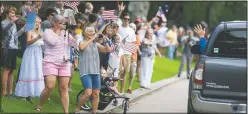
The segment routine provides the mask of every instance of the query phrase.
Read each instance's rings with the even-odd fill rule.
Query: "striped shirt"
[[[65,35],[65,31],[62,31],[60,35],[58,35],[51,29],[46,29],[44,33],[44,57],[43,62],[51,62],[57,64],[65,64],[64,60],[66,59],[69,60],[69,46],[75,47],[75,49],[78,45],[76,38],[75,40],[70,34],[68,40],[68,34],[66,31],[66,37],[63,35]],[[69,64],[69,62],[66,63]]]

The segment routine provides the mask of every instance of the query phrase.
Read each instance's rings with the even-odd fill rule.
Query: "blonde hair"
[[[86,26],[84,31],[86,32],[87,31],[95,31],[95,28],[91,26]]]
[[[87,2],[86,5],[87,8],[89,5],[94,5],[90,2]]]

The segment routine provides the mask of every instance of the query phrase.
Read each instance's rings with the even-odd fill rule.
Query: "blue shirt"
[[[207,40],[205,37],[201,37],[199,42],[200,46],[200,52],[202,55],[206,46]]]
[[[109,52],[108,53],[102,53],[100,52],[100,57],[101,57],[105,64],[108,63],[110,57],[110,53]],[[108,45],[111,46],[111,41],[110,40],[107,41]],[[101,43],[101,45],[105,46],[104,43]],[[105,56],[105,57],[102,56]],[[106,55],[105,54],[106,54]],[[103,57],[103,58],[102,57]],[[106,58],[105,58],[106,57]]]
[[[100,23],[100,25],[98,25],[97,30],[98,28],[98,32],[104,25],[104,20],[101,15],[98,15],[98,23]]]

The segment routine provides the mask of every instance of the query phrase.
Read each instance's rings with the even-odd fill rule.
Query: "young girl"
[[[110,54],[109,61],[108,70],[107,68],[108,74],[110,74],[115,73],[113,74],[114,76],[115,77],[120,77],[118,76],[119,72],[121,55],[123,54],[123,50],[120,48],[120,44],[121,40],[120,35],[116,34],[118,35],[113,35],[113,38],[112,43],[113,43],[111,47],[112,50]],[[117,88],[117,84],[118,85],[116,81],[114,84],[114,88]],[[114,68],[116,70],[113,72]],[[116,89],[118,93],[119,93],[117,89]]]
[[[27,32],[27,36],[26,41],[27,39],[27,45],[28,45],[24,53],[22,61],[20,70],[19,79],[16,86],[15,91],[15,95],[20,97],[24,97],[28,99],[26,100],[31,100],[30,97],[39,97],[41,93],[44,88],[44,81],[42,67],[42,50],[41,46],[44,45],[43,39],[42,38],[41,23],[41,19],[38,17],[36,17],[36,20],[35,29]]]

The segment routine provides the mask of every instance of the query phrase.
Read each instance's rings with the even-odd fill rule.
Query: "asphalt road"
[[[187,106],[188,90],[188,86],[189,80],[185,79],[184,79],[164,87],[145,96],[138,99],[131,103],[129,109],[127,113],[187,113]],[[114,110],[113,113],[122,111],[120,110]]]

